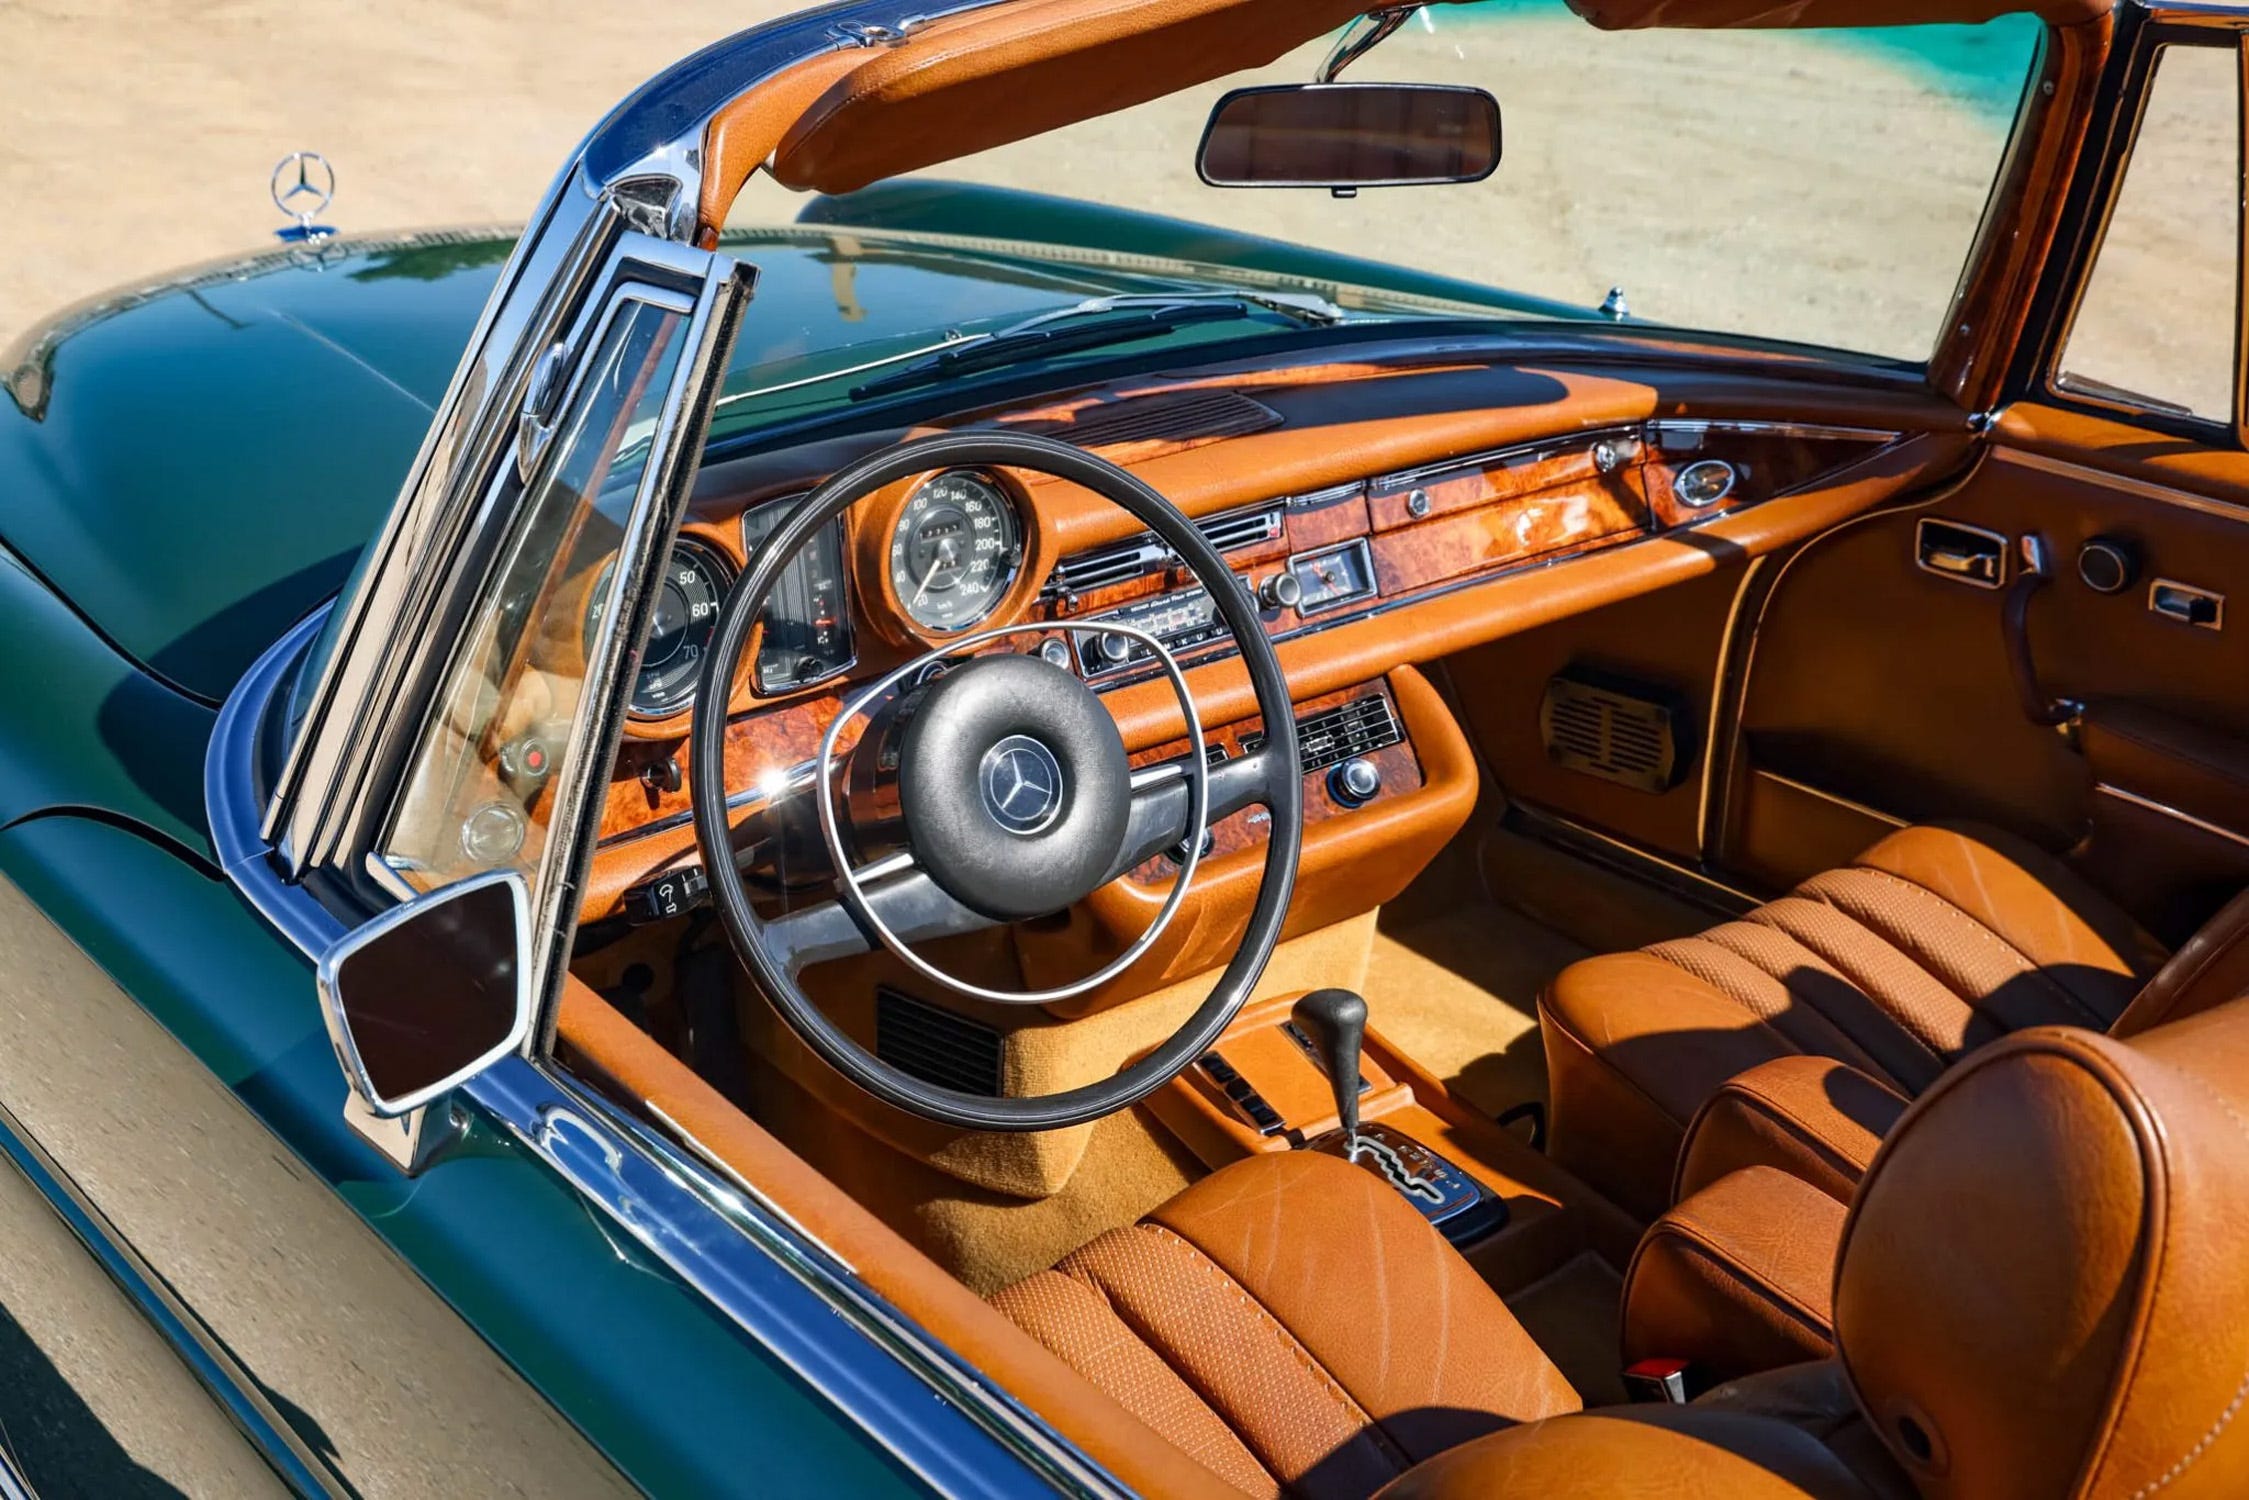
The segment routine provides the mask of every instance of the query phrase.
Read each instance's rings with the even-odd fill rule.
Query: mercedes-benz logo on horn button
[[[985,809],[1004,830],[1022,837],[1041,832],[1055,821],[1063,806],[1063,773],[1058,759],[1046,745],[1020,733],[1000,740],[987,751],[980,762],[979,783]]]

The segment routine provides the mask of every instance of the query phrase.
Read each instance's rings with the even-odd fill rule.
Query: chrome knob
[[[1381,780],[1378,768],[1366,757],[1352,757],[1333,768],[1328,779],[1330,794],[1338,803],[1348,808],[1360,807],[1371,801],[1381,791]]]
[[[1135,644],[1133,638],[1120,632],[1109,631],[1101,634],[1096,641],[1102,659],[1110,664],[1123,663],[1131,659]]]
[[[1257,600],[1264,608],[1274,610],[1297,608],[1303,596],[1303,586],[1293,572],[1284,570],[1268,576],[1257,588]]]

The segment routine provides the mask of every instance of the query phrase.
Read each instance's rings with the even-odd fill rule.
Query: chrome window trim
[[[906,1467],[940,1493],[1124,1497],[1129,1491],[1032,1411],[865,1285],[850,1266],[747,1181],[724,1169],[682,1130],[677,1145],[550,1064],[518,1052],[464,1083],[453,1096],[490,1119],[593,1203],[615,1225]],[[257,749],[264,727],[333,606],[315,612],[269,648],[229,695],[214,726],[203,772],[214,849],[228,879],[259,914],[312,963],[347,931],[343,922],[285,876],[276,851],[260,832]],[[831,1322],[808,1324],[786,1304],[793,1294],[808,1294]],[[933,1430],[949,1411],[962,1419],[950,1436]],[[863,1342],[846,1346],[832,1331],[839,1323]],[[1015,1464],[995,1469],[1002,1453]]]
[[[346,868],[364,851],[402,720],[413,720],[439,668],[427,659],[432,639],[451,640],[435,623],[457,614],[476,589],[461,567],[499,522],[480,481],[513,435],[514,420],[537,364],[584,299],[615,235],[628,226],[686,248],[694,232],[703,131],[713,115],[737,94],[806,59],[902,36],[926,21],[1006,3],[996,0],[841,0],[735,34],[682,60],[633,91],[585,138],[534,211],[488,302],[345,611],[302,724],[294,729],[259,830],[295,878],[315,866]]]

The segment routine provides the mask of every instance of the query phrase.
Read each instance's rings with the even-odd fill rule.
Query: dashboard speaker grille
[[[1540,735],[1550,760],[1567,769],[1650,793],[1661,793],[1675,784],[1683,767],[1679,746],[1681,713],[1668,693],[1648,685],[1592,680],[1583,675],[1559,674],[1549,680],[1540,708]]]
[[[883,987],[876,993],[875,1050],[877,1057],[920,1081],[981,1097],[1000,1097],[1002,1082],[1002,1037],[998,1031],[943,1008]]]

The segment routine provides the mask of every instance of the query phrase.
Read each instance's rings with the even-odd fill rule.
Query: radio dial
[[[1098,652],[1098,659],[1109,664],[1121,664],[1130,659],[1134,646],[1133,638],[1120,632],[1108,631],[1101,634],[1095,642]]]

